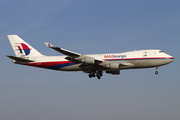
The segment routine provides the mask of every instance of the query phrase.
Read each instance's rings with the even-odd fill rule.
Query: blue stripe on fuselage
[[[68,66],[76,64],[74,63],[66,63],[64,64],[59,64],[51,66],[49,66],[46,68],[52,69],[56,69],[57,70],[63,67],[67,67]]]

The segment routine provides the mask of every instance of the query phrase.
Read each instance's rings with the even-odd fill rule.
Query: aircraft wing
[[[77,63],[81,63],[85,61],[91,62],[89,61],[93,62],[94,59],[94,62],[99,63],[103,62],[105,60],[100,60],[93,58],[89,56],[84,55],[70,51],[62,48],[56,47],[53,45],[47,42],[44,43],[48,46],[48,47],[53,49],[63,54],[69,56],[64,59],[66,59],[73,62]]]
[[[57,47],[56,47],[49,43],[45,42],[45,43],[48,47],[53,49],[63,54],[74,58],[79,57],[82,55],[77,53],[61,48]]]

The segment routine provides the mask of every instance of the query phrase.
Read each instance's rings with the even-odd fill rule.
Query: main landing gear
[[[90,73],[89,76],[90,78],[95,77],[97,77],[99,80],[101,78],[103,74],[101,73],[103,72],[97,72],[99,73],[94,74],[96,73]]]
[[[156,67],[155,75],[156,74],[157,76],[158,72],[158,68],[160,67]]]

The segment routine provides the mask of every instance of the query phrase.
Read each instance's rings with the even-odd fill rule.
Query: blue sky
[[[30,120],[50,120],[71,120],[107,120],[112,119],[117,120],[121,119],[126,120],[171,120],[180,120],[180,86],[179,62],[180,26],[180,1],[178,0],[100,0],[25,0],[18,0],[14,1],[10,0],[0,0],[0,12],[1,16],[0,23],[1,61],[0,98],[0,115],[2,120],[10,120],[8,119],[19,120],[23,119]],[[175,61],[170,64],[159,68],[159,73],[156,77],[154,73],[156,68],[133,70],[127,70],[121,71],[121,75],[115,76],[105,74],[101,80],[93,79],[89,79],[87,75],[81,72],[62,72],[43,69],[24,66],[14,64],[4,55],[15,55],[7,38],[9,34],[16,34],[18,35],[41,53],[47,55],[62,55],[59,53],[47,48],[44,42],[49,42],[57,46],[82,54],[108,53],[121,52],[144,49],[160,49],[169,54],[175,57]]]

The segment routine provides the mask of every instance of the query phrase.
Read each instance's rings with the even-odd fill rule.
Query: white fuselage
[[[173,57],[165,53],[160,50],[137,50],[139,51],[135,51],[120,53],[103,54],[99,54],[85,55],[91,57],[92,57],[98,60],[104,60],[104,62],[99,65],[104,66],[105,66],[110,63],[119,63],[123,65],[121,66],[120,64],[119,70],[124,69],[130,69],[143,68],[156,67],[164,65],[169,63],[173,61],[174,59]],[[79,67],[82,63],[76,64],[72,62],[65,59],[68,56],[40,56],[42,57],[38,57],[28,58],[30,59],[36,61],[31,63],[25,64],[24,65],[46,68],[50,69],[66,71],[79,71],[83,70]],[[110,68],[104,67],[103,70],[111,70]]]

